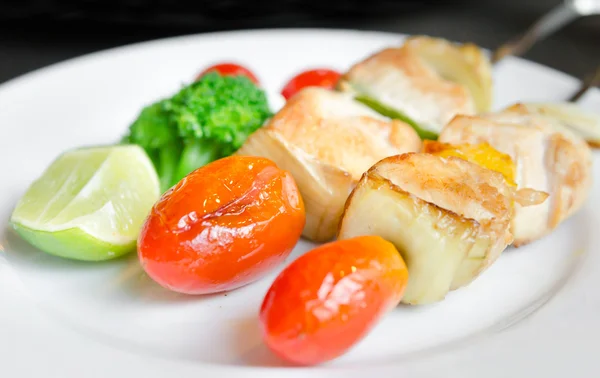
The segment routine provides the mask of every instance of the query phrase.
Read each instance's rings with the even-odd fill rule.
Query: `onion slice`
[[[570,103],[525,103],[521,105],[526,107],[530,112],[534,112],[553,119],[561,123],[573,132],[584,139],[592,148],[600,148],[600,115],[585,110],[576,104]]]

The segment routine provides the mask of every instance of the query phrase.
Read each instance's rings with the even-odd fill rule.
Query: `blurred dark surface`
[[[246,1],[224,0],[207,1],[131,0],[120,1],[98,0],[0,0],[0,83],[32,70],[86,53],[126,44],[165,37],[211,31],[265,28],[296,28],[305,27],[361,29],[439,36],[459,41],[470,41],[491,49],[521,33],[545,12],[557,4],[561,0],[482,0],[478,1],[392,0],[344,0],[340,1],[312,0]],[[600,62],[600,18],[590,17],[575,22],[534,47],[525,57],[579,77],[592,71]]]

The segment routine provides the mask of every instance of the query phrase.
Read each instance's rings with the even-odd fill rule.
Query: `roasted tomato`
[[[212,71],[215,71],[224,76],[228,75],[231,76],[245,76],[249,78],[255,85],[260,85],[259,81],[255,75],[248,69],[240,65],[233,63],[221,63],[209,67],[196,76],[196,81],[205,74]]]
[[[171,189],[154,205],[138,239],[138,255],[144,269],[150,277],[163,286],[178,292],[190,294],[205,294],[235,289],[258,279],[285,259],[298,241],[305,223],[304,205],[295,182],[289,173],[280,169],[271,161],[266,158],[234,156],[218,160],[192,172]]]
[[[301,73],[294,77],[286,84],[281,93],[284,98],[288,99],[303,88],[313,86],[334,89],[341,76],[338,72],[328,69],[313,69]]]
[[[260,310],[260,320],[263,338],[270,349],[287,361],[302,365],[318,364],[340,356],[368,333],[382,316],[400,302],[408,280],[408,272],[405,264],[399,253],[392,244],[377,236],[364,236],[332,242],[316,248],[297,259],[278,276],[267,293]]]

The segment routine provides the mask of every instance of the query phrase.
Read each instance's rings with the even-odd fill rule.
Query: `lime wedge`
[[[86,148],[69,151],[58,157],[30,187],[17,205],[11,217],[11,223],[22,238],[47,253],[67,258],[89,261],[99,261],[114,258],[134,250],[138,234],[149,211],[160,195],[158,178],[152,163],[141,147],[132,145]]]

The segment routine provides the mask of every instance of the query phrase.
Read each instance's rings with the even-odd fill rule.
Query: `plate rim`
[[[215,38],[235,38],[252,34],[259,37],[263,34],[271,34],[275,33],[278,35],[303,33],[308,34],[349,34],[370,35],[374,37],[398,37],[402,39],[414,34],[386,31],[368,30],[345,28],[300,28],[295,27],[291,28],[253,28],[236,30],[214,31],[203,33],[184,34],[162,38],[155,38],[126,44],[99,50],[69,58],[29,71],[0,83],[0,92],[9,87],[19,84],[20,80],[25,80],[57,70],[66,68],[70,65],[78,64],[86,60],[105,57],[109,55],[133,49],[141,49],[151,47],[156,47],[176,41],[181,42],[188,40]],[[553,74],[558,75],[581,84],[581,80],[570,74],[539,62],[516,56],[507,56],[502,60],[515,60],[525,64],[532,65],[537,69],[545,70]],[[591,92],[598,92],[599,88],[591,88]],[[418,34],[436,37],[429,34]],[[482,48],[489,53],[490,49]],[[501,64],[501,61],[495,64]],[[458,43],[466,43],[466,41]]]

